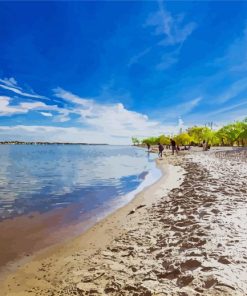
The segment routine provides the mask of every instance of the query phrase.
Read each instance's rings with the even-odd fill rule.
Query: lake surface
[[[0,220],[2,220],[34,212],[42,213],[55,209],[69,206],[74,203],[80,203],[80,210],[76,215],[93,210],[134,190],[151,174],[153,179],[159,178],[159,172],[155,171],[155,166],[154,161],[155,155],[148,154],[144,149],[126,146],[107,146],[59,145],[1,145],[0,150]]]
[[[157,169],[154,161],[156,155],[147,153],[145,149],[127,146],[107,146],[101,145],[97,146],[71,145],[0,145],[0,268],[8,263],[32,254],[36,251],[62,241],[83,232],[98,221],[128,202],[140,191],[160,178],[161,172]]]

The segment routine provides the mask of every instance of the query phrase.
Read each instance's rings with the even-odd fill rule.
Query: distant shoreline
[[[1,140],[0,145],[108,145],[110,144],[102,143],[95,143],[97,144],[89,143],[79,143],[61,142],[39,142],[41,141],[34,142],[16,141],[2,141]]]

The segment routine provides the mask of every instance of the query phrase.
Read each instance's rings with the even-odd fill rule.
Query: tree
[[[217,136],[216,132],[208,128],[206,129],[204,129],[203,135],[204,139],[208,144],[213,145],[219,145],[220,143],[220,141],[218,137]]]
[[[201,126],[194,126],[190,128],[185,132],[175,136],[174,138],[178,145],[188,145],[192,143],[200,144],[203,140],[207,141],[209,145],[233,145],[237,142],[237,145],[247,146],[247,117],[242,121],[238,121],[224,126],[217,131],[215,131],[207,127]],[[158,137],[151,137],[143,139],[142,143],[145,144],[155,145],[159,143],[166,145],[170,145],[170,139],[167,135],[162,135]],[[133,144],[139,144],[139,140],[133,137],[132,140]]]
[[[238,130],[239,134],[237,141],[239,147],[241,143],[242,146],[244,146],[247,141],[247,118],[241,122],[236,122],[235,124],[235,128]]]
[[[158,142],[164,145],[169,145],[170,143],[170,138],[164,135],[161,135],[158,140]]]
[[[211,138],[209,137],[213,135],[211,134],[212,130],[209,128],[207,127],[195,126],[193,127],[192,127],[187,130],[188,134],[192,139],[192,141],[196,143],[197,144],[201,143],[204,140],[209,141],[207,140]]]
[[[134,146],[139,144],[140,141],[135,137],[132,137],[132,142]]]
[[[187,133],[182,133],[174,137],[175,142],[176,140],[177,145],[190,145],[192,141],[192,137]]]
[[[143,139],[142,143],[145,144],[155,145],[159,143],[159,137],[151,137],[149,138]]]
[[[236,123],[229,124],[223,127],[217,131],[217,134],[219,138],[220,138],[223,145],[229,145],[233,146],[235,142],[237,142],[239,146],[239,141],[242,137],[243,140],[245,136],[245,123],[243,122],[234,122]]]

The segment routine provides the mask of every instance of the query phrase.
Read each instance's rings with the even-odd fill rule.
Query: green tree
[[[161,135],[158,140],[158,142],[164,145],[169,145],[170,143],[170,138],[164,135]]]
[[[187,132],[175,136],[174,138],[178,145],[188,145],[192,142],[198,144],[202,143],[203,140],[207,141],[211,145],[234,145],[235,143],[238,145],[247,146],[247,117],[242,121],[238,121],[224,126],[217,131],[215,131],[207,127],[199,126],[194,126],[188,129]],[[170,144],[170,139],[167,135],[162,135],[158,137],[150,137],[142,140],[142,143],[145,144],[155,145],[159,143],[166,145]],[[139,140],[133,137],[132,140],[133,144],[139,144]]]
[[[159,137],[148,137],[150,138],[143,139],[142,143],[145,144],[155,145],[159,143]]]
[[[216,132],[208,128],[207,128],[205,129],[204,129],[203,133],[203,137],[205,141],[207,141],[208,144],[213,145],[219,145],[220,143],[220,141],[218,137],[217,136]]]
[[[245,146],[245,145],[247,141],[247,118],[241,122],[236,122],[235,124],[235,128],[238,130],[239,134],[237,141],[238,146],[243,145],[241,146]]]
[[[139,144],[140,142],[136,137],[132,137],[132,142],[134,146]]]
[[[196,143],[197,144],[201,143],[204,139],[205,140],[209,141],[207,140],[211,137],[212,133],[211,135],[212,130],[210,128],[206,127],[198,126],[196,126],[192,127],[187,130],[188,134],[192,139],[192,141]]]
[[[220,129],[217,132],[217,136],[220,138],[222,145],[229,145],[233,146],[236,142],[239,146],[242,139],[242,143],[246,137],[246,124],[243,120],[243,122],[237,122],[224,126]]]
[[[190,145],[193,139],[188,133],[182,133],[174,137],[175,142],[176,140],[177,145]]]

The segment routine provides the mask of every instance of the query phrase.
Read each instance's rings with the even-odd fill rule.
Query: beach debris
[[[201,266],[201,262],[195,259],[190,259],[186,261],[181,263],[181,265],[180,265],[182,270],[192,270],[196,269]]]
[[[190,274],[188,275],[184,275],[179,277],[177,281],[177,285],[180,287],[182,287],[186,286],[191,283],[194,279],[194,276]]]
[[[176,212],[179,210],[179,206],[177,206],[171,209],[171,211],[175,213]]]
[[[205,282],[203,287],[207,289],[211,288],[213,286],[218,283],[218,280],[217,279],[213,277],[209,277]]]
[[[146,206],[147,205],[142,204],[138,206],[129,212],[128,215],[134,214],[136,211],[137,210]]]
[[[160,200],[147,207],[140,216],[137,210],[147,205],[141,204],[130,211],[128,215],[136,213],[135,220],[129,219],[124,226],[125,231],[98,252],[93,257],[86,259],[89,275],[85,270],[67,274],[71,277],[70,287],[74,285],[78,292],[74,293],[56,294],[61,296],[76,295],[142,296],[163,295],[185,296],[196,295],[239,295],[238,272],[244,272],[243,267],[247,260],[245,247],[241,244],[243,240],[239,231],[242,225],[238,219],[237,228],[231,229],[234,224],[227,215],[233,211],[242,211],[246,203],[243,193],[239,191],[239,187],[245,187],[247,178],[236,179],[233,173],[229,174],[231,166],[226,169],[227,163],[223,165],[222,169],[208,158],[202,160],[198,155],[198,160],[182,160],[181,164],[186,171],[182,183],[179,188],[175,188],[162,197],[164,193],[160,192]],[[241,261],[237,262],[231,255],[234,248],[238,248],[241,253]],[[235,262],[230,267],[237,272],[231,273],[231,277],[225,278],[231,262]],[[224,231],[223,236],[211,235],[216,232],[214,227],[219,227],[220,231]],[[225,183],[229,182],[229,195],[221,189]],[[247,280],[243,279],[241,285],[247,289]],[[221,219],[215,220],[220,208]],[[211,172],[207,169],[209,164],[213,166]],[[81,266],[80,256],[76,264]],[[88,279],[90,282],[82,282]],[[96,266],[97,270],[91,268]],[[80,278],[80,283],[76,282]]]
[[[111,281],[113,282],[109,282],[105,287],[104,291],[106,294],[113,293],[120,291],[121,285],[117,282]]]
[[[157,278],[162,279],[166,278],[167,279],[172,280],[176,278],[181,274],[181,270],[180,269],[173,266],[170,266],[167,272],[163,273],[159,273],[157,274]]]
[[[78,283],[76,286],[77,289],[82,292],[89,293],[90,295],[93,294],[97,293],[97,295],[99,291],[99,287],[96,284],[92,283]]]
[[[130,266],[130,269],[133,271],[131,272],[135,272],[134,273],[138,271],[138,269],[134,266]]]
[[[127,214],[130,215],[135,213],[135,209],[132,210]]]
[[[232,290],[236,290],[236,288],[232,286],[225,283],[221,283],[219,282],[215,285],[217,286],[226,287]]]
[[[141,208],[147,206],[143,204],[142,204],[138,206],[137,205],[136,210],[137,210]]]
[[[218,260],[218,262],[222,263],[223,264],[231,264],[231,262],[224,256],[220,256]]]

